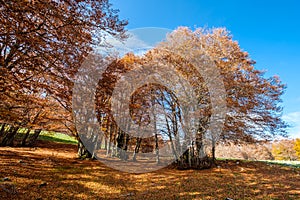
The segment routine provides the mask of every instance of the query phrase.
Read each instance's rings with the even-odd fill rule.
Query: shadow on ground
[[[47,142],[44,141],[39,143],[37,148],[0,148],[0,199],[119,199],[223,199],[227,198],[238,199],[300,199],[300,169],[258,162],[226,161],[219,161],[217,168],[206,170],[186,170],[182,171],[169,167],[154,172],[142,174],[131,174],[114,170],[105,166],[98,161],[80,160],[76,159],[76,145]]]

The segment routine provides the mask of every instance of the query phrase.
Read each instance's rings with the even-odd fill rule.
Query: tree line
[[[89,1],[42,1],[23,2],[17,1],[1,2],[0,53],[0,124],[0,146],[33,145],[42,129],[63,132],[76,136],[79,142],[79,157],[93,157],[94,151],[105,148],[107,156],[115,156],[125,160],[130,159],[136,161],[140,152],[154,152],[157,164],[161,162],[161,147],[167,144],[169,153],[182,168],[200,168],[210,166],[215,158],[215,149],[217,142],[232,143],[254,143],[264,140],[270,140],[277,136],[286,136],[285,129],[287,125],[282,119],[281,97],[286,87],[277,76],[267,78],[262,71],[255,69],[255,63],[224,28],[206,29],[201,28],[194,30],[184,27],[180,27],[167,36],[165,40],[142,56],[128,54],[121,58],[116,57],[106,70],[97,84],[96,103],[97,119],[104,134],[99,137],[90,136],[91,141],[95,147],[93,152],[87,150],[81,140],[75,127],[72,112],[72,91],[76,74],[84,60],[100,41],[104,41],[107,33],[120,41],[126,39],[125,27],[128,21],[120,20],[117,13],[107,0]],[[167,87],[157,84],[147,84],[140,87],[130,96],[130,120],[139,127],[147,125],[152,129],[152,136],[145,138],[137,132],[134,137],[125,132],[117,123],[112,112],[112,94],[117,83],[126,73],[143,65],[157,65],[157,63],[168,67],[181,75],[193,89],[195,96],[193,100],[199,109],[193,132],[194,137],[189,136],[190,131],[183,129],[191,122],[187,117],[187,111],[174,91]],[[183,57],[185,51],[196,57],[204,54],[213,61],[219,71],[226,93],[227,112],[223,130],[220,130],[218,140],[212,138],[209,146],[203,143],[210,121],[213,109],[209,90],[202,75],[197,72],[189,60]],[[121,107],[116,110],[121,117],[123,111]],[[16,137],[21,130],[21,137]],[[123,123],[128,124],[125,118]]]
[[[122,58],[117,59],[110,64],[99,81],[96,94],[96,106],[98,120],[104,133],[100,138],[94,140],[95,152],[102,147],[106,150],[106,155],[118,157],[125,160],[130,159],[136,161],[138,152],[152,147],[158,165],[161,161],[163,153],[159,153],[162,146],[167,145],[171,155],[182,168],[201,168],[210,166],[215,159],[215,149],[217,142],[241,144],[242,143],[253,143],[270,140],[276,136],[286,136],[285,123],[281,118],[280,97],[284,91],[285,87],[277,76],[265,78],[264,73],[254,68],[255,61],[251,60],[247,52],[242,51],[238,44],[226,29],[198,29],[194,31],[184,27],[180,27],[167,36],[166,40],[153,49],[149,51],[143,56],[137,56],[133,54],[128,54]],[[146,84],[137,89],[131,96],[129,108],[131,120],[140,127],[147,125],[151,127],[153,135],[146,139],[141,135],[132,136],[119,126],[114,117],[113,108],[117,105],[112,103],[112,96],[118,82],[123,79],[123,75],[133,70],[140,70],[139,66],[155,66],[158,62],[160,66],[167,66],[183,76],[189,83],[195,92],[196,104],[201,108],[197,116],[198,124],[194,130],[195,138],[189,138],[188,131],[183,128],[187,123],[185,109],[174,92],[170,88],[181,88],[176,85],[169,88],[159,84]],[[194,66],[187,59],[183,58],[181,51],[186,51],[195,56],[207,55],[213,60],[220,71],[226,92],[227,113],[224,128],[220,133],[219,141],[210,140],[210,146],[202,142],[208,127],[212,109],[209,91],[203,77],[196,71]],[[117,107],[118,116],[124,116],[122,107]],[[126,125],[130,124],[125,118],[121,117]],[[141,79],[145,77],[137,75],[134,79]],[[91,142],[95,136],[89,135]],[[160,67],[156,70],[163,70],[166,68]],[[139,75],[144,75],[142,71]],[[155,109],[158,105],[159,110]]]

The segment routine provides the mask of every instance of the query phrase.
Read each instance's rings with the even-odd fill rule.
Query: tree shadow
[[[273,165],[258,162],[228,161],[218,161],[218,167],[212,169],[198,170],[178,170],[171,166],[152,172],[140,174],[121,172],[106,166],[100,162],[89,160],[81,160],[75,159],[76,153],[74,146],[52,144],[44,147],[40,146],[38,150],[17,148],[0,148],[0,157],[1,161],[0,166],[0,196],[4,199],[122,199],[223,199],[227,198],[238,199],[299,199],[300,195],[298,190],[300,187],[300,170],[283,166]],[[11,181],[3,181],[3,177],[8,177]],[[10,188],[15,187],[16,193]],[[52,149],[53,154],[48,152]]]

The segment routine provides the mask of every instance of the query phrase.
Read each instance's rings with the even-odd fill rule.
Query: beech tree
[[[121,77],[121,75],[127,72],[133,68],[133,64],[136,63],[141,62],[140,59],[131,54],[130,54],[119,60],[118,59],[111,63],[103,74],[101,79],[99,80],[96,95],[96,103],[97,117],[103,132],[105,133],[104,138],[100,138],[104,140],[106,151],[107,156],[117,156],[123,159],[126,159],[126,156],[124,155],[124,151],[127,151],[129,139],[129,135],[120,129],[117,125],[112,113],[111,106],[111,97],[113,93],[115,86],[117,82]]]
[[[210,57],[215,63],[221,73],[227,96],[227,106],[228,112],[226,118],[224,130],[220,134],[220,141],[232,141],[236,143],[245,142],[253,143],[259,140],[267,140],[271,139],[275,136],[286,136],[285,128],[288,125],[281,119],[282,109],[280,105],[281,101],[281,97],[286,87],[280,80],[278,76],[274,76],[269,78],[265,78],[264,73],[254,68],[255,61],[250,58],[248,54],[241,49],[236,41],[233,41],[232,37],[227,30],[222,28],[209,30],[199,29],[193,31],[186,28],[180,28],[170,34],[163,46],[173,52],[175,52],[179,55],[184,51],[195,52],[195,56],[204,54]],[[212,153],[214,158],[214,150]]]
[[[74,76],[80,66],[82,61],[92,49],[97,44],[105,39],[105,33],[120,39],[126,38],[124,28],[128,22],[119,20],[116,10],[112,9],[108,0],[83,1],[68,0],[58,1],[51,0],[21,1],[16,0],[10,1],[4,1],[0,0],[0,7],[0,89],[1,93],[0,98],[0,122],[4,128],[8,124],[13,127],[28,127],[33,128],[34,126],[28,125],[28,120],[25,116],[36,109],[40,109],[50,115],[49,111],[58,109],[53,109],[52,105],[58,106],[67,112],[61,124],[66,124],[66,130],[76,134],[72,121],[71,110],[71,100],[73,81]],[[49,128],[43,125],[38,127],[44,129]],[[54,99],[57,103],[53,104]],[[30,117],[34,117],[35,113]]]
[[[154,104],[149,104],[149,98],[153,92],[158,95],[153,99],[163,99],[161,106],[171,105],[180,108],[161,113],[167,120],[164,128],[160,130],[161,134],[172,135],[171,141],[173,145],[173,154],[182,168],[191,167],[200,168],[212,166],[208,156],[212,156],[212,162],[215,158],[215,149],[217,140],[227,143],[254,143],[265,140],[269,140],[277,136],[286,136],[286,123],[281,119],[282,109],[280,105],[281,97],[286,87],[277,76],[266,78],[263,72],[254,68],[255,62],[249,57],[248,53],[242,50],[226,29],[221,28],[212,30],[200,29],[193,31],[187,28],[181,27],[168,35],[166,40],[141,57],[128,55],[112,64],[100,81],[97,95],[97,108],[99,112],[99,122],[111,123],[110,128],[105,128],[110,140],[115,141],[118,136],[126,133],[118,132],[118,128],[111,114],[111,96],[115,85],[122,75],[140,65],[147,64],[151,66],[157,63],[166,65],[186,78],[195,91],[197,104],[201,109],[198,115],[199,125],[196,131],[194,140],[184,143],[186,130],[181,131],[183,136],[175,138],[180,131],[176,128],[185,123],[184,110],[176,98],[170,98],[171,93],[158,91],[166,91],[163,86],[148,85],[148,89],[139,90],[135,95],[131,109],[133,113],[131,117],[138,124],[149,122],[149,110]],[[204,56],[208,56],[210,60],[214,62],[221,75],[220,78],[224,84],[226,95],[227,113],[223,130],[219,130],[219,138],[211,138],[210,150],[203,142],[212,112],[212,108],[209,91],[203,78],[203,74],[199,74],[189,59]],[[129,144],[132,139],[135,146],[133,160],[135,160],[141,142],[139,138],[130,138],[126,136],[125,143]],[[162,118],[157,118],[157,123],[161,123]],[[187,149],[187,152],[180,152],[180,149]],[[180,147],[176,149],[176,139]],[[187,51],[190,57],[184,57]],[[163,110],[168,111],[167,106]],[[181,146],[187,144],[187,148]],[[182,155],[179,159],[177,155]]]

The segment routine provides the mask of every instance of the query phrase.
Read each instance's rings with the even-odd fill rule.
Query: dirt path
[[[234,199],[300,199],[300,169],[267,164],[258,162],[247,162],[225,161],[219,162],[220,167],[207,170],[188,170],[182,171],[170,168],[160,169],[162,170],[144,174],[131,174],[117,171],[109,168],[97,161],[84,161],[76,159],[76,146],[56,143],[44,142],[40,142],[37,148],[0,148],[0,199],[145,199],[225,199],[226,197]]]

